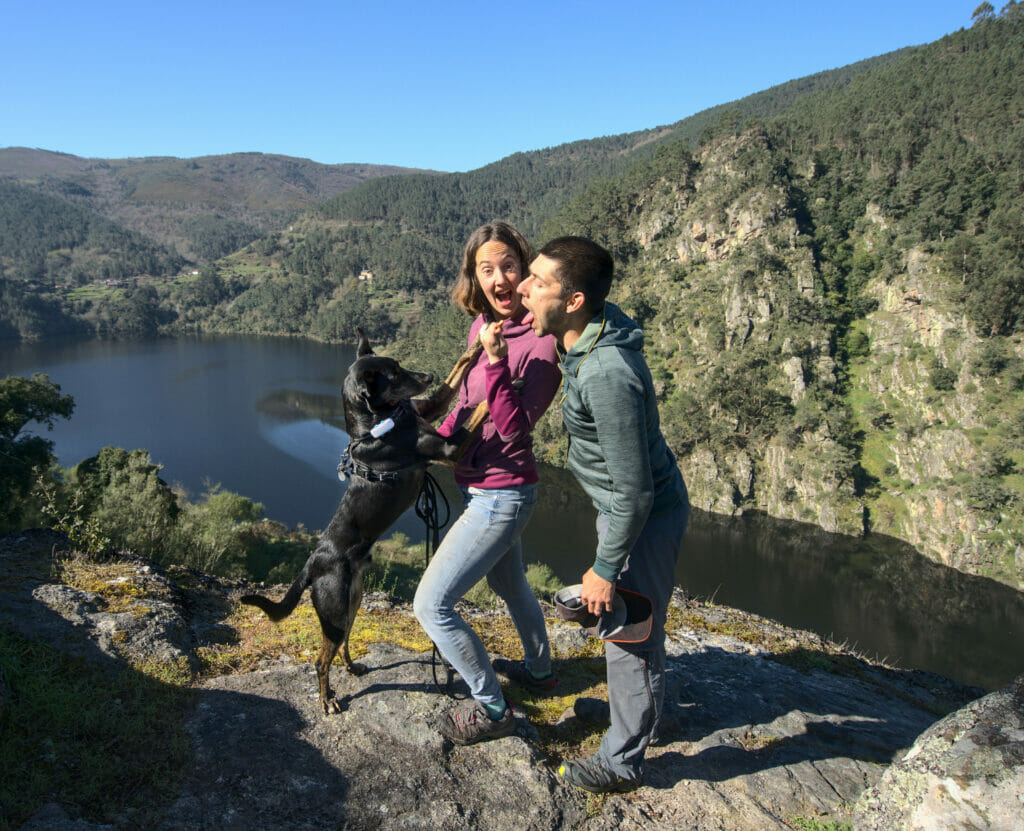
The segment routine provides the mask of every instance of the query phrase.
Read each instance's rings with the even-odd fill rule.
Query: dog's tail
[[[296,607],[303,593],[310,583],[308,564],[302,571],[280,601],[274,601],[257,594],[250,594],[240,597],[240,602],[250,605],[256,606],[265,612],[272,621],[277,622],[288,616]]]

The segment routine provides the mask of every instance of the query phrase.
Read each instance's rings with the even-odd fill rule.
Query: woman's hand
[[[501,331],[504,320],[499,320],[484,325],[479,332],[480,340],[491,364],[495,363],[508,354],[508,345]]]

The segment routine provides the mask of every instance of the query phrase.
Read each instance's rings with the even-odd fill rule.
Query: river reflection
[[[343,491],[334,467],[347,441],[338,391],[354,350],[302,341],[249,338],[186,338],[148,343],[54,343],[0,346],[0,375],[46,372],[76,399],[76,410],[70,421],[59,421],[51,435],[61,464],[69,467],[109,444],[148,449],[167,479],[197,493],[210,481],[264,503],[268,517],[313,529],[325,527]],[[753,515],[732,519],[694,510],[678,563],[676,582],[688,592],[846,642],[867,655],[886,658],[900,666],[926,669],[990,689],[1004,685],[1024,668],[1024,595],[994,581],[966,575],[927,559],[910,546],[886,537],[854,538],[828,534],[815,527]],[[592,560],[596,539],[593,509],[569,473],[546,467],[541,474],[540,502],[523,538],[527,559],[547,563],[564,582],[577,582]],[[394,527],[414,540],[423,540],[423,524],[411,510]],[[433,469],[454,509],[459,498],[449,470]]]

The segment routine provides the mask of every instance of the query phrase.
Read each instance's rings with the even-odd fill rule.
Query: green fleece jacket
[[[643,331],[614,304],[605,303],[604,311],[588,324],[581,336],[567,353],[560,351],[560,366],[563,376],[562,416],[569,435],[568,466],[599,511],[609,516],[609,526],[597,552],[593,571],[610,582],[617,578],[648,517],[680,508],[687,498],[685,486],[675,460],[662,435],[651,375],[643,354]]]

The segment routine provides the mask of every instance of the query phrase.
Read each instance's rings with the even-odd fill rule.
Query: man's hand
[[[488,356],[489,362],[493,364],[508,354],[508,345],[502,333],[503,319],[486,324],[480,329],[479,338]]]
[[[581,600],[592,614],[600,615],[605,611],[611,611],[613,607],[613,601],[615,594],[615,584],[599,576],[591,568],[583,575],[582,580]]]

